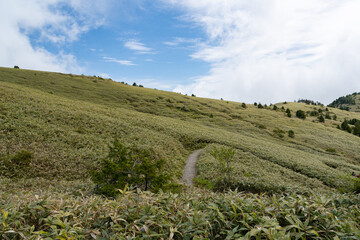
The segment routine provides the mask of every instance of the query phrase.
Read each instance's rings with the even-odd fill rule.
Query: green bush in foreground
[[[155,192],[159,191],[164,186],[167,184],[170,178],[167,174],[163,173],[164,160],[160,159],[157,159],[151,151],[140,149],[136,147],[127,147],[116,140],[111,147],[107,158],[102,161],[102,169],[96,172],[92,172],[92,179],[96,185],[95,192],[102,194],[106,196],[113,197],[119,194],[119,191],[129,186],[133,188],[145,190],[151,190]]]

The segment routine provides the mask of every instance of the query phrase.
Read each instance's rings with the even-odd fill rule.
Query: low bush
[[[131,188],[146,190],[150,190],[157,192],[165,186],[169,182],[170,178],[163,170],[165,161],[161,159],[156,159],[152,151],[140,149],[135,146],[131,147],[127,147],[117,141],[114,141],[113,146],[110,146],[108,157],[102,161],[101,170],[92,172],[92,179],[96,185],[95,192],[109,197],[113,197],[119,194],[119,189],[123,189],[128,186]]]
[[[298,110],[296,113],[296,117],[300,118],[301,119],[306,119],[306,115],[304,111],[302,110]]]

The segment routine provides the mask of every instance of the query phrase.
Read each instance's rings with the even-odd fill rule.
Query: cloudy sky
[[[327,103],[340,96],[360,91],[360,4],[358,0],[196,0],[59,0],[0,0],[0,66],[9,67],[17,65],[23,68],[101,76],[131,83],[136,82],[147,87],[155,88],[213,98],[221,98],[250,103],[254,102],[271,103],[296,100],[300,98],[306,98]]]

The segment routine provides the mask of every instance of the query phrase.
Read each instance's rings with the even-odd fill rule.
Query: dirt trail
[[[202,150],[200,150],[202,149],[194,151],[188,158],[184,170],[183,176],[181,180],[181,181],[188,185],[193,185],[193,179],[196,175],[196,169],[195,165],[199,155]]]

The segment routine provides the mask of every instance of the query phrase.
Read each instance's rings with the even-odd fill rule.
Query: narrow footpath
[[[201,151],[201,149],[195,151],[188,157],[185,168],[184,169],[183,176],[181,180],[183,182],[187,185],[192,186],[193,184],[193,180],[196,175],[196,162]]]

